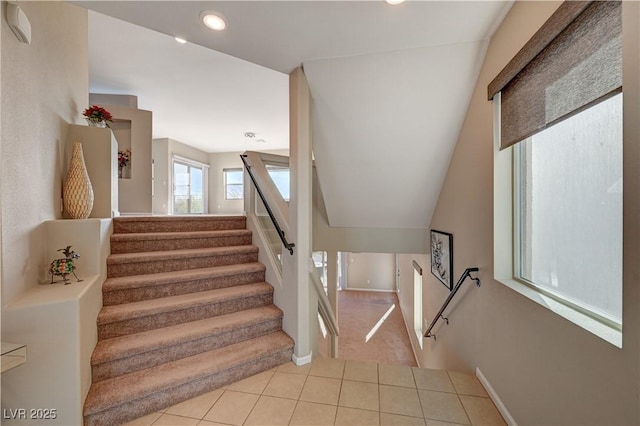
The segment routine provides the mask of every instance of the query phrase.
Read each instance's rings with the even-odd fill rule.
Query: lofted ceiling
[[[337,227],[427,228],[469,103],[490,37],[510,8],[512,1],[409,1],[395,6],[379,1],[95,1],[73,2],[101,14],[90,13],[90,87],[93,92],[138,95],[139,107],[154,111],[154,138],[170,137],[208,152],[278,149],[288,147],[288,73],[303,63],[313,98],[313,133],[314,153],[330,224]],[[203,10],[214,10],[225,16],[229,27],[223,32],[210,32],[198,19]],[[267,142],[259,146],[243,137],[248,130]],[[190,42],[180,46],[173,39],[176,35]]]

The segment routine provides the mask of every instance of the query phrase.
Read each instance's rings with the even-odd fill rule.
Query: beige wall
[[[492,132],[492,105],[487,99],[487,85],[558,6],[558,2],[515,2],[512,9],[493,37],[440,195],[430,227],[454,233],[455,258],[454,265],[456,278],[468,267],[479,266],[482,283],[481,289],[470,283],[461,289],[449,311],[451,324],[437,326],[437,342],[426,340],[424,350],[417,351],[418,362],[424,367],[480,369],[518,424],[640,424],[639,325],[640,238],[638,218],[640,214],[639,138],[640,94],[638,78],[640,67],[638,56],[640,50],[638,2],[623,2],[625,123],[624,136],[624,323],[623,348],[619,349],[494,280],[493,237],[493,178],[494,152]],[[424,320],[430,321],[446,297],[448,291],[428,272],[428,258],[423,258]],[[402,256],[401,304],[411,324],[412,294],[408,277],[412,272],[410,256]]]
[[[61,190],[64,166],[64,148],[67,141],[68,123],[84,123],[81,114],[88,102],[88,71],[87,14],[86,9],[60,2],[20,2],[20,6],[29,18],[32,29],[32,45],[19,42],[6,23],[6,2],[2,2],[1,32],[1,141],[0,170],[2,190],[2,301],[5,306],[30,287],[35,286],[46,265],[41,264],[43,230],[41,225],[44,221],[61,217]]]
[[[209,166],[209,154],[180,142],[169,138],[163,138],[161,139],[154,139],[152,143],[152,154],[154,162],[154,183],[153,212],[156,214],[169,214],[171,210],[173,157],[176,156],[204,164]]]
[[[148,214],[152,212],[152,112],[119,105],[102,105],[110,112],[115,119],[127,121],[116,127],[115,136],[123,138],[119,145],[119,149],[131,149],[131,154],[129,168],[131,177],[127,179],[119,179],[119,208],[121,214]],[[130,133],[128,128],[130,122]]]
[[[347,284],[347,289],[381,290],[386,291],[391,291],[395,290],[395,255],[386,253],[348,253],[347,258],[348,263]]]
[[[333,227],[329,225],[327,212],[317,174],[314,171],[313,180],[313,251],[322,251],[365,252],[390,253],[425,253],[427,249],[428,229],[394,228],[355,228]]]
[[[229,168],[235,168],[242,169],[244,166],[240,158],[241,152],[231,152],[227,153],[209,153],[210,172],[209,177],[209,213],[232,214],[241,214],[244,210],[244,204],[243,200],[225,200],[225,194],[223,170]],[[289,156],[289,149],[277,150],[260,151],[267,153],[278,155]]]
[[[152,142],[152,153],[154,172],[154,190],[152,204],[153,214],[168,214],[170,209],[171,189],[171,177],[169,157],[169,139],[154,139]]]
[[[243,164],[240,158],[241,151],[232,153],[213,153],[209,154],[209,161],[211,166],[209,177],[209,209],[210,213],[218,213],[225,214],[229,213],[234,214],[242,213],[244,209],[244,204],[243,200],[225,200],[225,194],[223,170],[227,168],[243,168]]]

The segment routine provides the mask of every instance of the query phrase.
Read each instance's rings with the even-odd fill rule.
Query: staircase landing
[[[452,371],[423,369],[407,366],[317,358],[312,364],[299,367],[289,363],[187,401],[138,419],[133,424],[140,425],[163,424],[179,425],[212,424],[253,425],[258,424],[281,425],[331,425],[346,424],[369,425],[421,425],[440,424],[505,425],[504,421],[477,378],[471,374]]]

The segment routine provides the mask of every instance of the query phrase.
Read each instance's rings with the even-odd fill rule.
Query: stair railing
[[[292,256],[295,244],[287,240],[286,235],[288,231],[288,209],[286,203],[275,185],[269,176],[266,167],[257,153],[249,151],[240,156],[254,186],[272,222],[283,245],[289,252]],[[272,203],[266,200],[272,200]]]
[[[458,281],[456,285],[451,292],[429,326],[424,336],[428,338],[433,337],[436,341],[436,335],[431,333],[432,330],[438,321],[441,317],[449,325],[449,319],[443,316],[445,310],[465,280],[469,278],[475,282],[477,287],[480,287],[481,283],[479,278],[469,275],[473,272],[478,272],[480,268],[474,267],[472,268],[467,268],[463,273]]]
[[[335,336],[339,336],[339,326],[330,302],[320,278],[318,272],[315,267],[311,267],[310,277],[319,298],[319,305],[318,310],[328,330],[328,332]],[[309,260],[313,266],[313,259],[310,258]]]

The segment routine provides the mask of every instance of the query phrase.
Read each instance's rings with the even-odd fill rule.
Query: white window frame
[[[244,200],[244,174],[242,168],[223,168],[223,183],[224,199],[229,201]],[[239,172],[243,174],[242,190],[240,192],[240,198],[228,198],[227,193],[228,195],[227,186],[229,185],[227,181],[227,172]],[[233,185],[238,185],[236,184],[230,184]]]
[[[516,150],[513,146],[500,151],[500,92],[493,98],[494,114],[494,279],[525,297],[590,332],[617,347],[622,349],[622,332],[620,327],[608,321],[602,321],[591,313],[570,304],[562,302],[538,287],[518,278],[518,269],[519,256],[517,252],[518,240],[516,229],[518,218],[515,206],[518,183],[516,179]]]
[[[202,175],[203,183],[202,181],[203,201],[203,213],[184,213],[187,214],[208,214],[208,179],[209,165],[179,156],[172,156],[171,171],[171,179],[172,183],[171,192],[171,214],[175,214],[175,194],[174,194],[176,182],[175,181],[175,163],[185,165],[191,168],[198,168],[202,170]],[[189,202],[189,211],[191,208]]]

